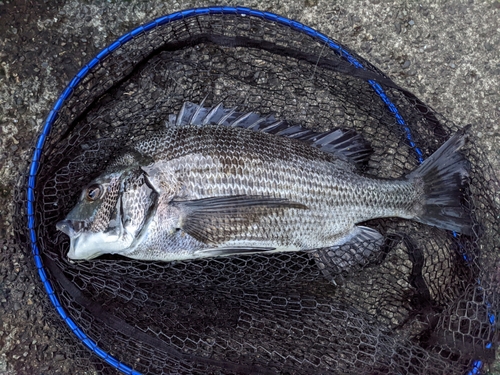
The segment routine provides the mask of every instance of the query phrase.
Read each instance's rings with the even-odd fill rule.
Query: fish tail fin
[[[472,235],[472,219],[469,211],[465,206],[465,192],[469,174],[470,166],[468,162],[460,151],[465,143],[470,124],[456,133],[414,171],[407,176],[413,180],[421,194],[420,202],[417,215],[412,219],[425,224],[467,235]]]

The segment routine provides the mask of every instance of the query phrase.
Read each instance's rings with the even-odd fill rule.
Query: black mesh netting
[[[495,314],[498,310],[499,245],[498,212],[495,196],[498,184],[473,135],[465,150],[472,167],[468,205],[476,222],[474,236],[466,237],[406,220],[394,219],[373,220],[366,224],[385,234],[384,255],[348,273],[324,275],[310,256],[302,252],[267,255],[253,255],[166,263],[137,261],[111,256],[74,264],[67,261],[69,239],[54,227],[73,208],[84,185],[102,172],[108,162],[126,146],[164,126],[169,114],[177,113],[185,101],[199,103],[205,98],[205,106],[218,104],[286,119],[290,123],[320,130],[336,127],[353,128],[375,148],[365,173],[386,178],[401,177],[418,166],[417,148],[428,158],[457,128],[358,56],[350,52],[367,70],[357,69],[340,53],[312,36],[264,18],[238,15],[209,14],[172,21],[139,35],[110,54],[88,72],[61,109],[44,146],[37,175],[34,200],[37,243],[50,281],[66,313],[101,349],[143,374],[313,374],[465,374],[479,364],[493,362],[497,338]],[[19,240],[31,251],[27,229],[26,178],[17,192]],[[104,374],[111,369],[74,339],[68,339],[76,360],[84,366],[91,362]],[[370,84],[369,80],[378,81],[406,124],[406,128]]]

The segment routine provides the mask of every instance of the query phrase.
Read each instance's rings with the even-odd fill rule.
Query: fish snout
[[[56,228],[67,235],[71,238],[75,238],[76,237],[80,234],[80,230],[85,227],[84,226],[84,222],[83,221],[61,220],[63,221],[59,221],[56,225]]]

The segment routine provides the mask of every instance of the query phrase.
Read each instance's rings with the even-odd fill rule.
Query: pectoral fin
[[[337,274],[349,271],[356,267],[361,268],[372,262],[381,249],[384,243],[384,238],[377,230],[367,227],[361,226],[357,226],[346,235],[340,238],[333,246],[326,248],[318,249],[309,254],[315,261],[325,276],[332,278]]]
[[[260,196],[238,195],[234,196],[214,197],[196,200],[184,201],[172,201],[171,205],[177,206],[181,212],[181,229],[196,239],[206,244],[216,245],[221,244],[241,234],[248,232],[250,227],[259,222],[261,218],[267,216],[281,212],[288,209],[308,209],[302,204],[285,199],[279,198]]]

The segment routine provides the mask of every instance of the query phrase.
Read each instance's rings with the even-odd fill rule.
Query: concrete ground
[[[8,1],[2,0],[0,7],[0,375],[44,374],[94,374],[92,370],[76,370],[49,324],[42,321],[41,299],[46,298],[36,291],[27,269],[28,259],[14,246],[12,193],[20,172],[25,170],[30,146],[56,98],[76,72],[101,49],[132,28],[159,16],[183,9],[211,5],[241,5],[277,13],[304,23],[338,40],[377,66],[400,85],[408,89],[447,118],[460,125],[473,124],[475,136],[482,144],[498,177],[500,167],[500,0],[424,0],[420,1],[384,0],[263,0],[229,1],[217,4],[209,1],[172,1],[158,0],[102,1],[76,0],[36,1],[24,0]],[[489,370],[491,374],[500,374],[500,367],[498,363]]]

